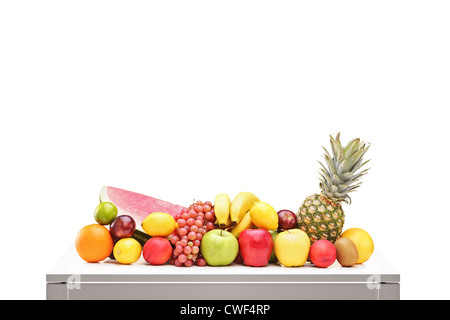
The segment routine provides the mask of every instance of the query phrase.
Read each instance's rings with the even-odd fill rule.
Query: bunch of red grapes
[[[212,203],[208,201],[204,203],[198,200],[186,209],[182,209],[180,218],[177,220],[178,228],[170,235],[169,239],[172,245],[174,245],[173,254],[170,263],[176,266],[184,266],[189,267],[195,264],[198,266],[206,266],[206,260],[201,257],[200,248],[201,241],[204,235],[209,231],[214,229],[215,215]]]

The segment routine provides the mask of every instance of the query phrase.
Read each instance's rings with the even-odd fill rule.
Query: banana
[[[250,216],[250,212],[247,212],[238,224],[231,229],[231,233],[237,238],[238,238],[241,232],[246,229],[250,229],[255,228],[254,224],[253,224]]]
[[[258,197],[253,194],[249,192],[240,192],[234,199],[231,204],[230,210],[230,214],[231,220],[234,225],[238,224],[244,216],[251,208],[254,203],[260,201]]]
[[[225,230],[232,227],[233,226],[231,222],[230,216],[229,215],[225,226],[220,226],[218,221],[217,218],[214,224],[214,225],[216,229],[221,229]]]
[[[228,194],[223,193],[216,195],[214,206],[214,210],[217,221],[219,228],[224,228],[227,226],[230,219],[230,212],[231,200]]]

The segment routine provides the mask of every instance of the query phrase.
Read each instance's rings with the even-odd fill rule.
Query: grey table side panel
[[[196,300],[319,300],[398,300],[400,296],[399,284],[393,283],[372,286],[362,283],[336,283],[332,284],[322,283],[292,283],[288,285],[286,283],[260,284],[227,283],[219,284],[198,283],[190,285],[189,289],[196,291]],[[184,286],[179,283],[165,284],[153,283],[87,283],[70,289],[64,284],[47,284],[47,300],[95,300],[99,299],[116,300],[124,300],[128,299],[139,300],[186,300]]]

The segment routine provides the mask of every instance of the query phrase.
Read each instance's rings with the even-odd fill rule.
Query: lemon
[[[171,234],[178,226],[174,218],[169,214],[161,212],[150,213],[142,222],[142,227],[146,233],[152,236],[156,236],[165,237]]]
[[[123,238],[118,241],[115,245],[113,251],[114,257],[116,261],[122,264],[131,264],[139,260],[142,250],[142,248],[138,241],[132,238]]]
[[[278,216],[277,212],[270,204],[263,202],[255,202],[250,210],[250,214],[251,220],[256,227],[260,228],[264,228],[268,230],[274,230],[278,228]]]
[[[342,233],[341,237],[348,238],[353,241],[357,248],[359,256],[357,263],[361,264],[369,260],[369,259],[373,253],[374,249],[374,243],[369,233],[362,229],[358,228],[351,228]]]

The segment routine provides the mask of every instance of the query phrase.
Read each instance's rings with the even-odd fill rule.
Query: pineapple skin
[[[298,228],[307,233],[311,241],[311,244],[319,240],[324,239],[334,243],[341,234],[345,220],[345,215],[340,203],[333,202],[328,198],[322,194],[315,194],[306,198],[299,209],[297,213]]]

